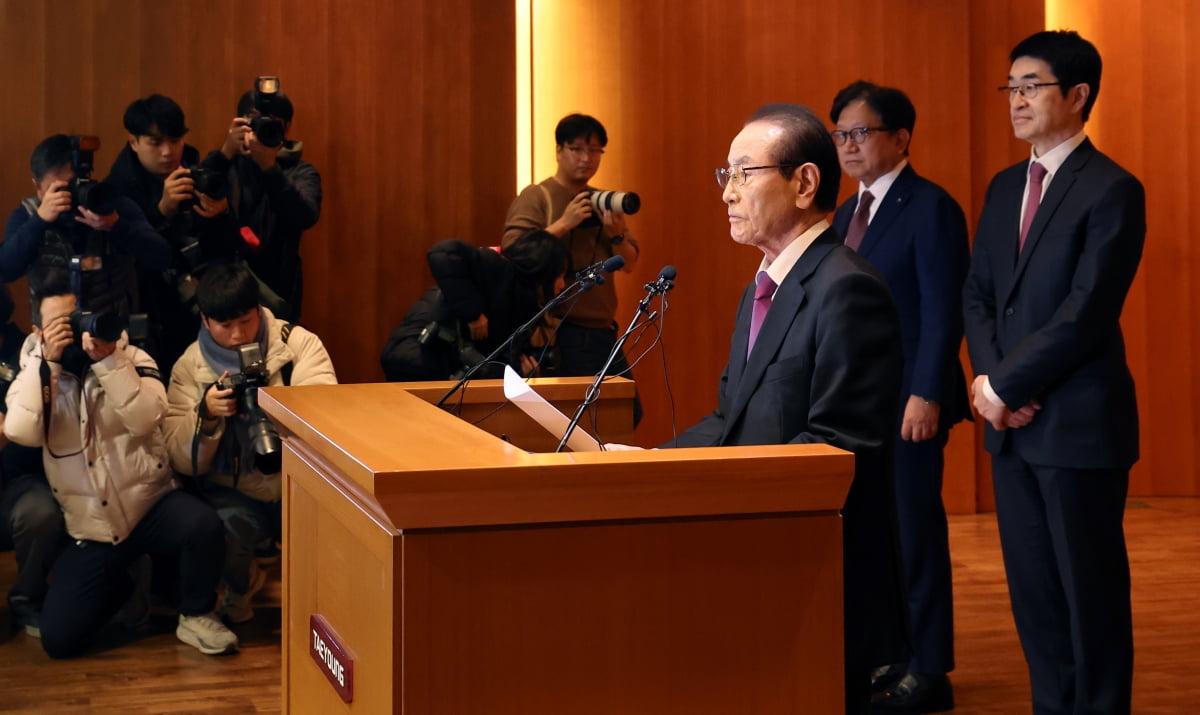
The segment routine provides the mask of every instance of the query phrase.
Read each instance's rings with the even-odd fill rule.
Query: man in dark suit
[[[966,336],[976,377],[972,387],[974,406],[987,421],[985,445],[992,457],[998,523],[1015,622],[1030,669],[1034,713],[1129,713],[1133,660],[1129,569],[1122,524],[1130,468],[1138,457],[1138,425],[1134,386],[1127,364],[1119,317],[1142,252],[1145,233],[1145,198],[1141,183],[1094,147],[1083,131],[1100,85],[1101,59],[1095,47],[1072,31],[1036,33],[1013,48],[1008,84],[1000,89],[1007,96],[1015,136],[1032,144],[1032,158],[997,174],[988,188],[964,295]]]
[[[899,312],[904,358],[895,459],[895,489],[912,650],[908,659],[879,668],[872,677],[873,707],[886,712],[939,713],[954,708],[953,692],[947,674],[954,666],[952,585],[946,512],[942,501],[943,451],[951,426],[971,415],[964,377],[958,354],[963,335],[961,292],[970,256],[966,220],[960,206],[941,187],[917,175],[906,159],[916,116],[912,103],[902,91],[859,81],[838,92],[830,114],[836,128],[832,133],[843,171],[859,182],[858,192],[839,207],[832,224],[847,243],[884,275]]]
[[[903,636],[890,458],[902,364],[899,321],[884,281],[870,265],[846,247],[824,218],[835,207],[840,173],[834,143],[818,117],[799,105],[766,105],[755,113],[730,145],[727,168],[717,169],[734,241],[761,249],[764,255],[756,282],[747,287],[737,313],[729,360],[721,379],[718,408],[667,446],[685,446],[826,443],[856,454],[855,474],[844,509],[844,562],[847,713],[866,711],[868,674],[872,665],[897,657]]]

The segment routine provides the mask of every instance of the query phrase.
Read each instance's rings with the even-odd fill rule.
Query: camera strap
[[[44,439],[43,443],[46,451],[53,458],[59,459],[82,453],[83,448],[76,452],[62,455],[55,454],[50,446],[50,426],[52,407],[51,371],[47,360],[42,358],[39,368],[39,375],[41,383],[41,388],[43,412],[43,429]],[[81,402],[84,398],[81,382],[80,398]]]
[[[282,366],[280,370],[284,386],[290,386],[294,367],[294,363],[290,360]],[[281,329],[281,341],[286,345],[294,326],[292,323],[284,323]]]

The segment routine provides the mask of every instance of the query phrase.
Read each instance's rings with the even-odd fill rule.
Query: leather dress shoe
[[[879,693],[882,693],[894,686],[906,673],[905,666],[897,664],[882,666],[873,670],[870,675],[870,688],[869,692],[873,696]]]
[[[892,686],[883,692],[872,695],[871,708],[873,713],[934,713],[952,710],[954,706],[953,690],[949,678],[945,675],[919,675],[908,672]]]

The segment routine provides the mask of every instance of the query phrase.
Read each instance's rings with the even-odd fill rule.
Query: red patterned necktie
[[[774,293],[777,287],[776,283],[770,278],[766,271],[760,271],[757,275],[755,296],[752,311],[747,353],[748,356],[752,350],[766,315],[771,305]]]
[[[869,212],[874,196],[867,190],[860,198],[858,206],[849,225],[845,242],[847,246],[857,252],[861,244],[869,222]]]
[[[1029,188],[1025,203],[1019,239],[1018,254],[1022,251],[1029,231],[1040,204],[1042,194],[1043,180],[1047,172],[1046,168],[1038,162],[1032,162],[1029,168]]]

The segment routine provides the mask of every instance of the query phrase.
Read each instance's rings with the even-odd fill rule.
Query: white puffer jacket
[[[117,544],[126,539],[152,505],[178,486],[168,462],[162,425],[167,409],[166,392],[152,357],[130,344],[124,334],[112,355],[90,365],[82,380],[53,363],[51,375],[53,398],[47,444],[43,415],[41,343],[35,334],[29,336],[22,347],[19,373],[6,396],[8,411],[3,430],[10,440],[30,447],[43,447],[43,459],[48,480],[64,514],[68,533],[74,538]]]
[[[256,469],[248,468],[235,479],[234,475],[213,470],[221,440],[232,437],[226,433],[231,427],[232,418],[221,420],[210,435],[198,430],[199,408],[206,390],[220,377],[203,357],[198,340],[190,345],[173,367],[168,393],[169,409],[165,428],[171,462],[175,469],[182,474],[208,477],[215,483],[235,488],[258,501],[275,502],[282,498],[281,473],[264,474]],[[267,308],[262,307],[263,318],[267,323],[267,350],[264,359],[271,387],[284,385],[283,367],[290,363],[292,367],[290,386],[337,384],[336,376],[332,362],[319,336],[299,326],[292,326],[286,342],[282,338],[283,329],[288,323],[273,316]],[[196,438],[196,465],[192,461],[192,446]]]

